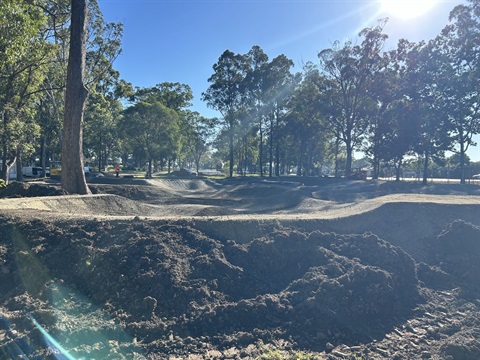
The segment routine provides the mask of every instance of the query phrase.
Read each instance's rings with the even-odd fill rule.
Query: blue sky
[[[317,52],[330,47],[335,40],[355,39],[361,28],[376,25],[378,18],[390,17],[384,31],[390,36],[385,50],[394,48],[399,38],[405,38],[411,41],[428,40],[436,36],[447,23],[450,11],[463,0],[403,0],[404,7],[414,12],[420,2],[432,1],[433,7],[423,15],[412,19],[404,19],[383,10],[381,2],[390,0],[178,0],[98,0],[105,20],[124,23],[123,52],[114,65],[124,79],[136,86],[145,87],[168,81],[189,84],[195,96],[192,109],[208,117],[218,115],[200,101],[201,93],[209,87],[208,79],[213,73],[212,67],[226,48],[236,53],[246,53],[255,45],[259,45],[271,59],[283,53],[295,63],[295,71],[300,71],[302,63],[309,61],[318,62]],[[480,159],[480,152],[477,147],[474,152],[468,152],[471,157]]]

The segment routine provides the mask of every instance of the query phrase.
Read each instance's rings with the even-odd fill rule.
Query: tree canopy
[[[433,39],[416,43],[401,39],[394,49],[385,50],[384,20],[359,32],[358,37],[345,42],[337,42],[318,53],[318,62],[302,64],[300,71],[284,53],[271,58],[260,46],[254,45],[245,55],[226,49],[213,65],[208,87],[200,96],[207,106],[219,113],[218,118],[210,119],[191,109],[194,94],[188,84],[157,79],[156,86],[138,87],[124,79],[113,65],[121,50],[123,24],[105,22],[96,0],[3,0],[0,4],[0,146],[2,178],[8,182],[10,168],[18,165],[17,178],[22,181],[22,164],[40,163],[45,173],[48,166],[62,161],[62,183],[67,192],[88,193],[82,166],[86,164],[102,172],[114,163],[145,169],[150,176],[153,171],[184,167],[201,171],[202,163],[225,169],[228,176],[251,172],[271,176],[294,173],[300,176],[321,175],[349,176],[355,172],[355,154],[363,152],[369,160],[374,178],[384,175],[393,168],[398,180],[405,165],[412,162],[423,165],[417,171],[425,183],[433,163],[449,164],[445,156],[450,152],[458,155],[458,173],[462,183],[469,176],[467,151],[476,144],[473,137],[480,133],[479,69],[480,57],[480,0],[470,0],[452,9],[449,24]],[[79,3],[83,9],[78,23],[76,7]],[[72,64],[68,60],[76,63],[76,76],[72,77]],[[80,23],[80,36],[74,31]]]

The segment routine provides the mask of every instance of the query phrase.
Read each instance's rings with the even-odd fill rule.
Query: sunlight
[[[421,16],[425,14],[435,7],[438,4],[439,0],[379,0],[381,6],[381,10],[391,16],[399,18],[405,20],[416,18]]]
[[[347,20],[360,16],[362,16],[358,14],[368,13],[375,10],[375,2],[367,2],[363,5],[355,8],[350,11],[348,11],[337,17],[333,17],[328,21],[319,23],[317,26],[302,33],[298,33],[289,38],[285,38],[280,42],[272,44],[269,48],[273,49],[280,48],[292,43],[298,42],[298,41],[314,34],[320,33],[320,32],[338,25]],[[351,35],[358,34],[358,32],[369,25],[372,19],[376,20],[379,18],[378,11],[375,15],[368,19],[363,21],[361,26],[359,28],[360,30],[357,30]]]

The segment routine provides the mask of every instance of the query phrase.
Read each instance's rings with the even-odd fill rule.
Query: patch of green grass
[[[278,349],[272,349],[260,342],[259,345],[264,351],[256,360],[316,360],[321,359],[316,355],[311,353],[300,351],[282,351]]]

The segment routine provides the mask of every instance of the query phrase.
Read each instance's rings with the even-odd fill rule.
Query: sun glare
[[[395,17],[406,20],[416,18],[421,16],[425,14],[435,7],[440,0],[380,0],[381,8],[382,11],[390,16]]]

